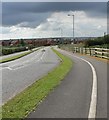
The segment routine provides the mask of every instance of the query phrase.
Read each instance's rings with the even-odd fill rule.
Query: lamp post
[[[60,28],[60,33],[62,39],[62,28]]]
[[[74,14],[68,14],[68,16],[72,16],[73,24],[72,28],[73,30],[73,35],[72,33],[73,37],[73,43],[74,41]]]
[[[62,28],[60,28],[60,36],[62,44],[63,44],[64,41],[63,40],[62,35],[63,37],[62,31],[63,33]]]

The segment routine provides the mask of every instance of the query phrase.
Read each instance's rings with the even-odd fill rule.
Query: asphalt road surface
[[[59,57],[49,48],[51,47],[47,47],[43,49],[45,49],[45,52],[42,52],[42,49],[38,49],[40,50],[34,52],[19,59],[5,63],[0,64],[0,70],[2,73],[0,84],[2,84],[2,104],[6,102],[20,92],[37,80],[43,76],[44,75],[48,73],[48,72],[59,64]]]
[[[50,93],[47,97],[36,109],[36,110],[31,113],[28,117],[29,118],[90,118],[94,116],[96,118],[107,118],[107,63],[85,56],[83,56],[71,53],[61,50],[57,49],[63,54],[68,56],[74,61],[73,66],[71,70],[68,74],[64,79],[61,84]],[[95,85],[93,84],[96,83]],[[95,79],[95,83],[94,81]],[[91,109],[91,113],[90,111]]]
[[[22,54],[23,53],[25,53],[31,50],[27,50],[25,51],[19,52],[7,55],[0,56],[0,60],[11,57]],[[38,49],[41,47],[37,47],[39,48],[35,48],[32,50]]]

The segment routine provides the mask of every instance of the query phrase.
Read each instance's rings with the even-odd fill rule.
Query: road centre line
[[[38,50],[35,56],[39,55],[40,51],[41,50]],[[7,62],[5,63],[1,63],[0,66],[0,68],[2,64],[3,65],[7,64]],[[24,63],[28,61],[30,60],[26,60],[25,62],[24,60]],[[14,66],[17,65],[19,64],[14,64]],[[12,62],[14,61],[10,61],[8,62]],[[32,57],[31,61],[33,59]],[[17,58],[16,60],[18,60]]]
[[[19,69],[28,65],[24,63],[28,63],[33,60],[35,59],[32,58],[31,60],[27,60],[25,61],[21,64],[20,65],[20,66],[16,68],[11,68],[18,65],[20,64],[18,64],[8,67],[10,66],[7,67],[2,68],[4,67],[0,68],[2,69],[6,69],[13,70]],[[39,59],[34,62],[36,62],[41,61],[39,60],[43,59],[43,57],[45,53],[43,53]],[[38,56],[40,53],[40,51],[39,51],[36,56]],[[25,64],[25,65],[24,66],[24,64]]]
[[[8,67],[9,71],[10,70],[14,70],[22,68],[28,65],[29,64],[24,64],[26,65],[23,65],[19,67],[12,69],[14,68]],[[39,59],[34,62],[36,62],[40,61],[42,59],[44,55],[44,52]],[[11,69],[9,69],[9,68],[10,68]]]
[[[38,61],[42,60],[45,54],[45,52],[44,52],[41,57],[36,61]]]
[[[26,60],[26,61],[22,62],[22,64],[24,64],[27,63],[35,59],[34,58],[31,58],[30,60]],[[19,64],[14,64],[13,66],[10,67],[13,67],[19,65]],[[35,56],[38,56],[40,52],[39,50],[38,53]],[[20,63],[21,64],[21,63]]]

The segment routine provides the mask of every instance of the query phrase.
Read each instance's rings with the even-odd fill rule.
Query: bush
[[[85,45],[86,47],[98,45],[109,44],[109,35],[107,35],[103,37],[99,37],[94,39],[90,39],[85,41]]]
[[[12,53],[12,49],[2,49],[2,53],[3,55],[7,55]]]
[[[18,52],[23,51],[27,50],[26,49],[26,47],[16,47],[12,48],[3,48],[2,51],[2,55],[6,55]]]

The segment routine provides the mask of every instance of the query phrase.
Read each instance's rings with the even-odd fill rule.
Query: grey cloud
[[[56,12],[65,11],[80,11],[82,10],[86,12],[88,16],[93,17],[106,17],[107,5],[107,3],[105,2],[7,2],[2,4],[2,22],[3,26],[9,26],[14,25],[21,24],[21,26],[30,27],[35,27],[46,20],[52,13],[58,11]],[[24,25],[20,23],[25,23],[26,22],[29,24]]]
[[[37,13],[36,14],[34,13],[26,13],[28,12],[24,13],[21,12],[20,14],[16,14],[16,15],[13,14],[9,16],[10,15],[6,16],[3,16],[3,18],[2,22],[3,26],[8,26],[20,24],[20,27],[25,27],[23,26],[28,27],[36,27],[37,26],[42,22],[46,21],[46,20],[49,16],[51,14],[47,13],[39,13],[41,14]],[[24,23],[28,23],[26,24],[24,26]]]

